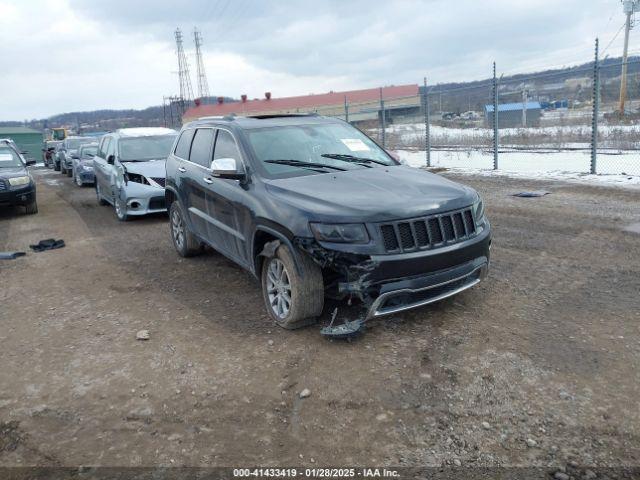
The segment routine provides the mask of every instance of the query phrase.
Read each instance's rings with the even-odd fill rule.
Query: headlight
[[[480,224],[484,223],[483,216],[484,218],[484,207],[483,202],[479,195],[478,196],[476,201],[475,201],[473,206],[476,223]]]
[[[89,172],[93,171],[93,167],[92,165],[88,165],[84,164],[83,166],[82,164],[82,169],[85,171]]]
[[[332,224],[310,223],[310,227],[315,237],[318,241],[322,241],[338,243],[366,243],[369,241],[369,237],[366,228],[364,224]]]
[[[12,186],[20,186],[29,184],[31,180],[29,176],[23,176],[19,177],[9,178],[9,184]]]

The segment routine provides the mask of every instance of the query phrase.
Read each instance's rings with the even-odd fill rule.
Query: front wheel
[[[29,215],[36,214],[38,213],[38,209],[36,200],[34,200],[34,201],[27,205],[26,206],[25,212]]]
[[[282,245],[277,249],[275,256],[264,260],[261,274],[263,295],[267,311],[276,324],[285,329],[297,329],[315,323],[316,318],[321,314],[324,304],[324,289],[322,272],[319,266],[304,252],[298,252],[301,272],[298,272],[292,253],[286,246]]]
[[[126,202],[121,199],[119,195],[114,198],[114,207],[116,215],[119,220],[124,222],[129,219],[126,208]]]
[[[74,179],[77,186],[82,187],[83,185],[82,179],[81,179],[76,170],[74,170]]]
[[[169,211],[171,236],[175,248],[181,257],[190,257],[199,254],[202,250],[201,244],[193,234],[188,229],[183,211],[178,201],[174,201],[171,205]]]

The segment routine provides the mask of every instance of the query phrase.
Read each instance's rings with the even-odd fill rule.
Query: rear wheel
[[[95,185],[96,189],[96,194],[97,200],[99,205],[104,206],[108,205],[108,202],[103,198],[99,184],[96,181]]]
[[[183,211],[178,201],[174,201],[171,205],[169,211],[171,235],[174,246],[179,255],[183,257],[190,257],[199,254],[202,250],[201,244],[195,236],[188,229]]]
[[[38,213],[38,209],[36,200],[34,200],[34,201],[27,205],[25,210],[28,215],[34,214]]]
[[[319,266],[304,252],[299,252],[301,275],[298,271],[291,251],[286,246],[282,245],[277,249],[275,257],[265,259],[262,269],[262,284],[263,296],[267,311],[276,324],[286,329],[297,329],[315,323],[316,319],[322,312],[324,304],[324,289],[322,272]]]

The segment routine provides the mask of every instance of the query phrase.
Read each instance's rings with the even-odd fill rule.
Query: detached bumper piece
[[[367,312],[366,320],[378,317],[397,313],[436,302],[455,295],[478,284],[488,274],[488,259],[484,257],[474,261],[446,271],[437,272],[431,275],[385,284]]]

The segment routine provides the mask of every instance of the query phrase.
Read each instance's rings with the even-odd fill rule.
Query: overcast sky
[[[594,37],[599,36],[604,50],[624,22],[620,1],[614,0],[255,0],[0,0],[0,120],[19,120],[45,117],[58,113],[105,108],[139,108],[161,104],[163,95],[176,94],[178,89],[173,31],[181,26],[193,75],[194,69],[192,30],[197,25],[204,37],[205,65],[212,95],[261,97],[268,90],[276,97],[338,90],[420,82],[425,74],[431,83],[488,78],[493,60],[497,61],[499,73],[520,73],[585,62],[592,59]],[[621,54],[623,36],[621,32],[605,53],[614,57]],[[630,51],[640,52],[639,35],[632,31]]]

